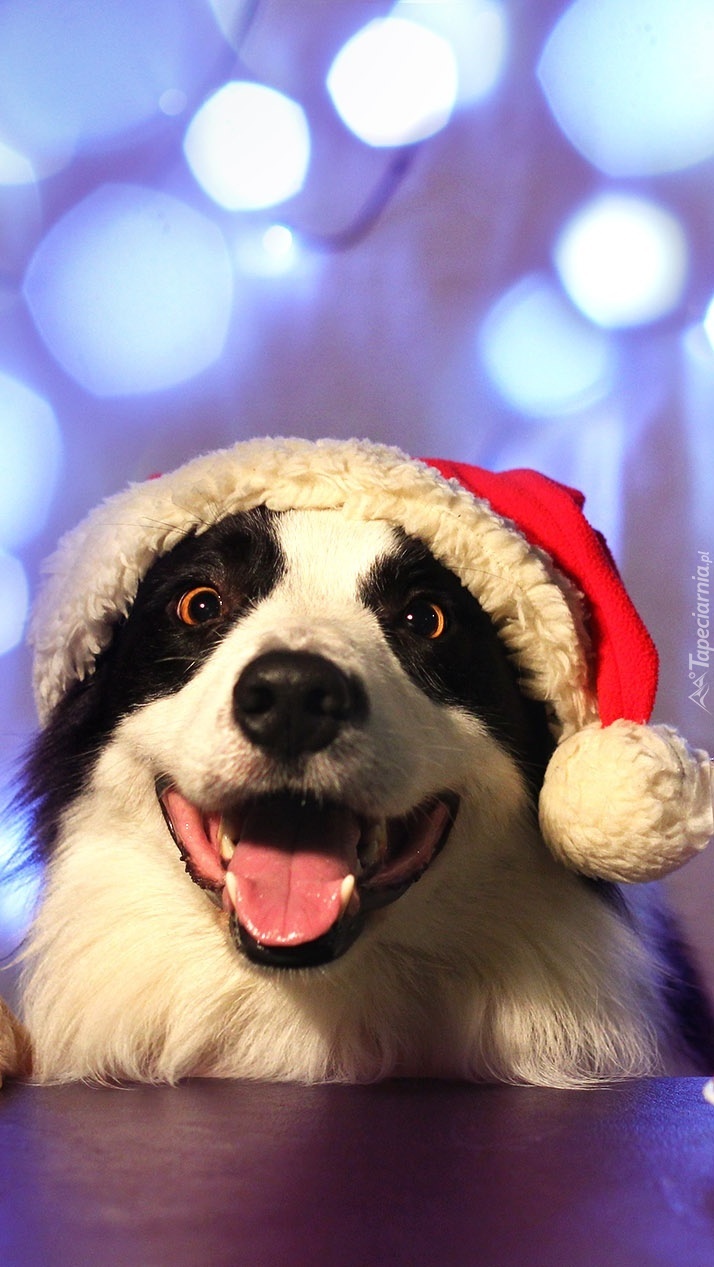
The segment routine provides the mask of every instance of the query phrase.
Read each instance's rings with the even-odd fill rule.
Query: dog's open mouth
[[[255,961],[285,967],[303,967],[326,962],[343,953],[359,934],[366,912],[400,897],[426,870],[446,841],[458,808],[458,798],[449,791],[429,798],[402,817],[370,821],[347,807],[287,793],[246,800],[227,813],[203,812],[164,779],[156,785],[164,816],[194,882],[222,896],[223,908],[230,913],[233,930],[244,952]]]

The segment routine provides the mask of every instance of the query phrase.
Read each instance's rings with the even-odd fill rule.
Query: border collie
[[[582,518],[578,496],[533,473],[468,471],[466,488],[397,452],[359,442],[255,441],[204,458],[110,500],[62,542],[34,619],[35,687],[43,726],[28,761],[24,797],[48,878],[27,951],[22,1015],[32,1040],[32,1076],[40,1081],[80,1078],[172,1081],[191,1076],[361,1081],[389,1076],[440,1076],[568,1086],[679,1069],[712,1054],[681,1017],[707,1022],[704,1006],[668,951],[645,901],[627,902],[612,879],[644,879],[677,865],[711,834],[710,766],[705,753],[690,753],[676,732],[624,720],[647,712],[657,658],[600,540]],[[0,1010],[0,1072],[30,1072],[26,1031]],[[548,556],[582,549],[599,594],[591,631],[581,610],[582,568],[569,580]],[[631,661],[635,645],[642,687],[625,702],[614,667]],[[500,502],[505,487],[528,519],[532,545]],[[593,630],[601,646],[597,686],[586,664]]]
[[[384,521],[357,520],[336,509],[273,511],[262,506],[227,515],[203,532],[190,532],[151,565],[90,674],[71,684],[36,741],[25,775],[37,849],[47,864],[46,890],[30,943],[25,1003],[35,1078],[167,1081],[193,1076],[352,1081],[417,1075],[569,1085],[672,1070],[688,1048],[677,1014],[689,986],[675,986],[658,932],[613,884],[587,879],[556,862],[538,830],[537,799],[554,745],[545,706],[523,694],[500,634],[478,600],[421,540]]]

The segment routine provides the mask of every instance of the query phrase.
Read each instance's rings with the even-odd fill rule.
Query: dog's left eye
[[[223,609],[223,605],[220,594],[213,588],[204,586],[195,588],[183,594],[176,607],[176,613],[180,621],[189,626],[195,626],[215,620],[221,616]]]
[[[402,618],[409,631],[419,637],[434,640],[440,638],[447,629],[447,619],[443,610],[437,603],[425,598],[414,598],[404,611]]]

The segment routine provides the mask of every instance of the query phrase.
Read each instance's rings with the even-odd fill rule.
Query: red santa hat
[[[691,749],[671,727],[648,724],[656,689],[658,656],[628,596],[603,538],[585,521],[582,495],[531,470],[492,473],[474,466],[436,460],[414,461],[395,449],[364,441],[251,440],[195,459],[171,473],[129,488],[102,504],[60,542],[36,608],[30,635],[35,646],[35,689],[40,720],[44,723],[73,683],[91,673],[96,657],[110,641],[114,624],[129,612],[140,581],[153,562],[190,532],[200,533],[228,514],[263,504],[275,510],[341,508],[350,518],[387,520],[420,539],[455,573],[489,613],[515,665],[523,691],[546,704],[557,745],[547,769],[539,804],[541,830],[551,850],[562,862],[590,876],[621,881],[651,880],[676,868],[704,846],[714,832],[713,766],[705,752]]]

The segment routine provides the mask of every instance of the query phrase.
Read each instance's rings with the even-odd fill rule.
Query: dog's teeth
[[[237,905],[237,883],[236,876],[230,871],[226,873],[225,886],[233,908],[236,909]]]
[[[228,864],[231,860],[235,851],[235,844],[231,839],[226,831],[223,821],[221,819],[218,838],[220,856],[223,861]]]
[[[343,879],[340,890],[340,914],[342,914],[349,903],[355,888],[355,878],[354,874],[349,874]]]
[[[349,874],[343,879],[340,890],[340,904],[339,917],[343,917],[355,894],[356,879],[354,874]]]

